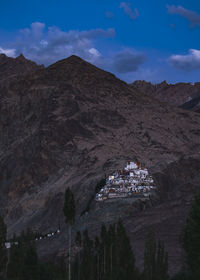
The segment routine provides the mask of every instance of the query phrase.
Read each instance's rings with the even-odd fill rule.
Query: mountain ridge
[[[8,228],[8,236],[12,236],[14,232],[18,233],[27,227],[33,228],[41,232],[49,232],[50,228],[56,228],[60,224],[64,233],[55,243],[47,248],[42,245],[38,248],[41,257],[46,258],[52,255],[57,256],[63,254],[63,243],[66,247],[67,230],[62,211],[65,189],[69,185],[74,193],[77,205],[77,212],[75,230],[83,230],[86,226],[95,234],[103,222],[108,223],[113,222],[120,214],[131,236],[132,243],[139,258],[139,265],[141,266],[144,232],[148,226],[156,225],[163,229],[160,233],[160,237],[165,240],[169,254],[170,272],[174,273],[180,266],[181,261],[180,246],[178,239],[185,218],[192,200],[192,194],[190,190],[194,191],[199,177],[198,169],[190,170],[189,166],[198,166],[200,159],[200,123],[199,114],[171,106],[142,93],[116,78],[113,74],[104,71],[74,56],[24,76],[21,76],[9,82],[5,88],[0,90],[1,117],[0,122],[0,193],[1,213],[5,217]],[[133,159],[142,162],[149,168],[156,178],[160,197],[158,201],[149,201],[148,205],[136,204],[131,201],[120,200],[107,204],[98,204],[93,202],[90,213],[81,218],[80,215],[85,208],[94,191],[97,182],[112,170],[120,169],[126,162]],[[168,238],[164,233],[170,224],[171,215],[168,210],[172,203],[178,214],[173,213],[174,234]],[[182,167],[186,175],[185,182],[178,179]],[[179,224],[180,212],[184,217]],[[161,220],[157,219],[158,213],[162,216]],[[174,247],[177,251],[174,255]],[[134,229],[131,224],[135,225]]]
[[[0,86],[1,86],[8,83],[8,82],[16,80],[19,76],[21,76],[31,74],[40,69],[44,68],[44,66],[42,65],[38,65],[34,62],[25,58],[22,53],[21,54],[15,58],[9,57],[4,54],[0,54]]]
[[[193,83],[183,83],[169,84],[165,81],[159,84],[155,84],[155,85],[149,82],[138,80],[129,85],[135,88],[161,101],[161,102],[165,102],[171,105],[180,106],[181,106],[185,103],[200,96],[200,84],[199,82]]]

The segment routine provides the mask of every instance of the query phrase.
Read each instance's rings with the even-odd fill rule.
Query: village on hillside
[[[156,189],[153,178],[149,174],[147,168],[139,163],[132,162],[128,162],[126,166],[123,170],[117,170],[111,175],[107,178],[105,186],[96,194],[96,201],[103,201],[109,199],[119,198],[134,197],[150,197],[155,190]]]

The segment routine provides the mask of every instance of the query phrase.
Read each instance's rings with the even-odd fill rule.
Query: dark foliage
[[[144,261],[144,270],[143,274],[142,279],[147,280],[167,280],[169,279],[168,270],[168,256],[164,248],[164,243],[160,241],[156,242],[155,234],[153,230],[150,230],[147,235],[146,238],[145,244]]]
[[[125,230],[121,221],[119,221],[117,225],[111,225],[107,229],[104,224],[102,226],[100,236],[95,238],[94,240],[90,240],[87,229],[84,231],[80,239],[81,234],[77,232],[76,242],[79,252],[75,260],[73,267],[73,280],[113,280],[127,280],[131,280],[138,279],[139,274],[135,266],[135,261],[130,242]]]
[[[4,276],[6,272],[7,258],[7,252],[5,246],[7,230],[6,226],[2,217],[0,215],[0,278]]]
[[[95,195],[105,186],[106,182],[106,177],[102,179],[96,184],[94,195],[93,193],[92,195],[88,201],[85,209],[81,212],[81,216],[82,216],[86,213],[90,211],[90,209],[91,205],[95,198]]]
[[[66,225],[67,224],[72,225],[74,223],[75,219],[75,202],[73,194],[71,190],[69,189],[71,188],[67,188],[66,192],[65,193],[65,198],[63,210],[65,218]]]

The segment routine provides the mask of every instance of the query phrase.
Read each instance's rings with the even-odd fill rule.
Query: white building
[[[11,243],[10,242],[6,242],[5,245],[6,249],[10,249],[11,247]]]
[[[133,162],[129,162],[125,168],[126,171],[136,169],[138,168],[137,164]]]
[[[107,178],[105,186],[99,191],[99,192],[96,196],[96,200],[99,201],[103,201],[110,198],[123,198],[133,195],[143,195],[147,196],[153,190],[151,189],[155,189],[153,177],[149,176],[148,170],[145,168],[141,168],[141,167],[140,163],[137,164],[133,162],[128,162],[127,166],[122,170],[115,172]]]

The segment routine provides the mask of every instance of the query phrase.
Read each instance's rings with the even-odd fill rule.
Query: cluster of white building
[[[52,237],[53,236],[59,234],[60,234],[60,229],[59,229],[55,232],[47,233],[47,234],[36,237],[33,240],[37,241]],[[20,244],[16,241],[8,242],[10,241],[6,242],[5,241],[5,245],[6,249],[10,249],[12,245],[16,245]]]
[[[121,198],[141,195],[147,198],[155,188],[154,180],[149,174],[148,170],[143,166],[139,163],[132,162],[128,162],[125,168],[122,170],[115,171],[112,175],[110,175],[106,181],[106,185],[96,194],[96,200],[101,201],[106,200],[112,198]]]

